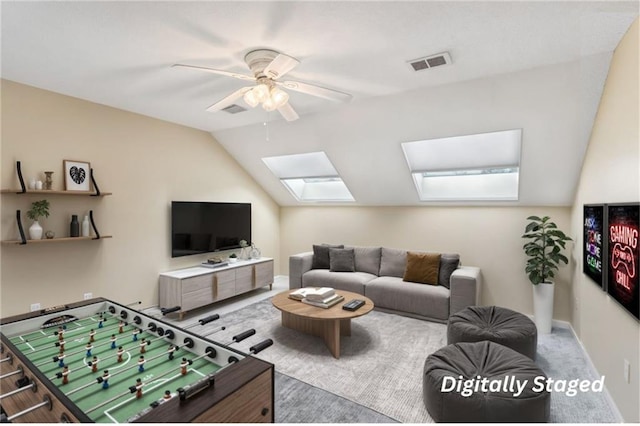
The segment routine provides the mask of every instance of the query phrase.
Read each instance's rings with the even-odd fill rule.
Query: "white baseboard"
[[[575,330],[570,322],[566,321],[557,320],[553,320],[552,325],[561,328],[565,328],[569,329],[579,344],[582,350],[586,357],[587,362],[593,374],[597,377],[601,376],[591,359],[588,352],[579,338]],[[615,402],[611,396],[605,384],[603,393],[613,413],[616,418],[616,423],[624,423],[624,419]]]

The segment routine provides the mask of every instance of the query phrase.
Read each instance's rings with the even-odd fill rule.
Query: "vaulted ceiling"
[[[220,2],[2,2],[2,74],[3,78],[211,132],[235,159],[282,205],[300,205],[261,161],[263,157],[319,151],[325,151],[359,205],[431,205],[420,202],[400,146],[401,142],[522,128],[519,200],[507,205],[567,205],[571,203],[613,50],[638,14],[638,2],[488,2],[397,2]],[[277,112],[268,113],[259,108],[236,114],[206,112],[207,107],[247,84],[239,79],[171,67],[175,62],[248,73],[243,55],[256,48],[271,48],[302,61],[287,77],[353,94],[351,103],[341,104],[290,91],[290,102],[301,118],[293,122],[283,121]],[[453,64],[414,73],[407,61],[447,51]]]

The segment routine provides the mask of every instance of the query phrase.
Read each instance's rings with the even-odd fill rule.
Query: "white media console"
[[[200,266],[165,272],[160,274],[159,283],[159,302],[160,308],[172,308],[180,305],[180,319],[182,320],[186,312],[222,300],[265,286],[272,286],[274,278],[273,258],[258,258],[260,259],[242,260],[235,263],[215,268]]]

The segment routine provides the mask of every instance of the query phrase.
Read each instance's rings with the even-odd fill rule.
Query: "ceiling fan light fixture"
[[[263,109],[266,111],[271,112],[269,111],[274,111],[277,107],[275,103],[271,97],[268,97],[262,104]]]
[[[284,105],[288,102],[289,96],[287,93],[276,87],[271,88],[271,99],[275,105],[276,109]]]
[[[269,86],[266,84],[262,83],[255,86],[252,90],[256,99],[260,104],[270,97],[269,89]]]
[[[253,89],[248,91],[244,94],[243,99],[249,106],[253,108],[257,106],[259,103],[253,90]]]

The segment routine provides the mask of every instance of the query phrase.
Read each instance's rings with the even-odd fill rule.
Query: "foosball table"
[[[207,328],[217,315],[199,320],[197,324],[182,328],[102,297],[0,320],[1,353],[0,358],[0,407],[3,422],[53,423],[58,422],[99,422],[103,423],[144,422],[204,422],[213,423],[236,422],[274,422],[273,365],[252,356],[272,344],[269,339],[252,346],[248,355],[230,346],[254,335],[255,330],[248,330],[233,337],[233,342],[218,343],[206,337],[225,327]],[[197,334],[190,329],[198,325]]]

